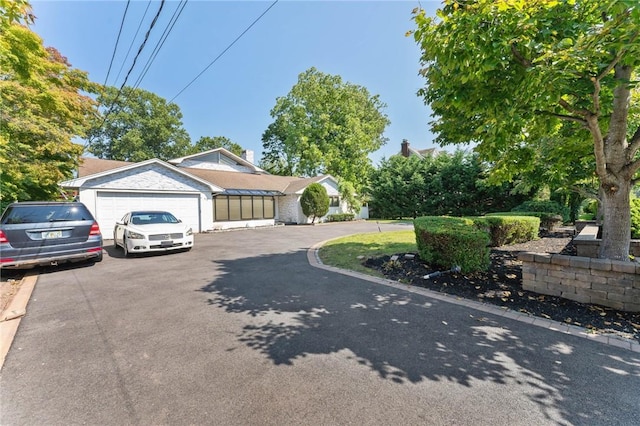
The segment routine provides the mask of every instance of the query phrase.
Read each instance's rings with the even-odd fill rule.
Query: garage
[[[87,169],[75,179],[63,182],[61,186],[75,191],[77,199],[86,205],[98,222],[104,239],[112,239],[115,223],[123,217],[127,212],[137,210],[156,210],[169,211],[182,221],[190,226],[194,233],[203,232],[213,228],[213,217],[212,204],[213,194],[222,192],[223,189],[185,171],[160,160],[154,159],[138,163],[131,163],[94,159],[85,159],[84,164],[90,171],[86,176]]]
[[[200,193],[140,193],[132,192],[98,191],[96,195],[96,217],[104,238],[109,239],[113,238],[113,230],[115,222],[123,217],[128,211],[139,210],[159,210],[168,211],[188,225],[196,232],[202,232],[200,197]]]

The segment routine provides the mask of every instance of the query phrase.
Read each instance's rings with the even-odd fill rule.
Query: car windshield
[[[88,220],[92,220],[91,215],[87,209],[76,204],[71,204],[67,205],[62,204],[58,205],[36,205],[10,206],[7,210],[2,218],[2,224],[12,224],[35,223],[71,221]]]
[[[170,224],[179,223],[178,219],[170,213],[166,212],[137,212],[132,214],[131,219],[131,223],[135,225],[159,224],[168,223]]]

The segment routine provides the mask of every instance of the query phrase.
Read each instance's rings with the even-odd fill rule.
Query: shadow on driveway
[[[355,362],[367,366],[383,378],[401,384],[430,381],[448,381],[471,387],[478,381],[487,381],[508,386],[527,395],[552,419],[551,411],[559,413],[567,422],[586,421],[600,423],[622,418],[621,413],[630,408],[639,409],[640,360],[636,354],[619,351],[587,340],[561,334],[384,286],[363,281],[311,267],[306,263],[306,251],[216,262],[221,277],[200,289],[209,294],[208,303],[230,313],[247,314],[255,318],[253,325],[245,325],[237,340],[262,353],[276,365],[292,365],[296,360],[312,354],[327,354],[348,350]],[[597,410],[585,401],[598,401]]]

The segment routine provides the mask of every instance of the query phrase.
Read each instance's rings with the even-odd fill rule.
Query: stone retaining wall
[[[623,311],[640,312],[640,264],[636,262],[626,262],[604,259],[554,254],[523,252],[518,257],[522,264],[522,277],[523,289],[542,294],[557,296],[583,303],[597,304]]]

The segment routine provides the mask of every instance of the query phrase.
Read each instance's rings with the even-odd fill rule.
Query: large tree
[[[34,20],[27,2],[18,1],[9,3],[0,15],[0,126],[0,164],[2,183],[0,198],[3,205],[11,201],[44,200],[57,199],[60,195],[58,182],[70,178],[77,166],[83,147],[73,142],[73,138],[83,136],[90,116],[95,112],[94,102],[81,92],[92,90],[86,73],[73,68],[56,49],[43,46],[42,39],[26,26]]]
[[[416,9],[413,16],[417,27],[414,36],[422,50],[423,74],[428,84],[418,92],[431,107],[435,117],[433,128],[443,143],[476,143],[478,152],[486,159],[493,161],[498,169],[517,171],[519,154],[538,147],[543,140],[552,141],[559,148],[580,138],[590,142],[592,163],[599,181],[599,191],[604,213],[600,258],[629,260],[630,224],[629,195],[639,168],[640,127],[630,127],[630,115],[639,108],[631,102],[632,92],[638,88],[633,72],[640,63],[640,9],[635,0],[504,0],[446,0],[435,18],[427,17],[423,10]]]
[[[219,148],[224,148],[238,156],[242,156],[243,149],[240,145],[234,142],[228,138],[223,136],[218,136],[212,137],[206,136],[202,136],[194,145],[191,149],[191,152],[197,153],[214,149]]]
[[[361,189],[372,166],[368,155],[377,150],[386,142],[383,133],[389,121],[383,110],[385,105],[377,95],[371,95],[366,88],[342,80],[340,76],[326,74],[312,68],[299,75],[298,81],[286,96],[278,98],[270,116],[276,120],[269,125],[262,138],[264,151],[261,166],[274,174],[308,176],[327,173],[352,183],[357,191]]]
[[[191,148],[190,138],[182,123],[182,114],[178,106],[153,93],[142,89],[126,87],[121,91],[114,87],[104,87],[97,98],[102,114],[97,117],[88,133],[87,150],[98,158],[127,161],[141,161],[153,158],[164,160],[183,156],[189,153]]]

